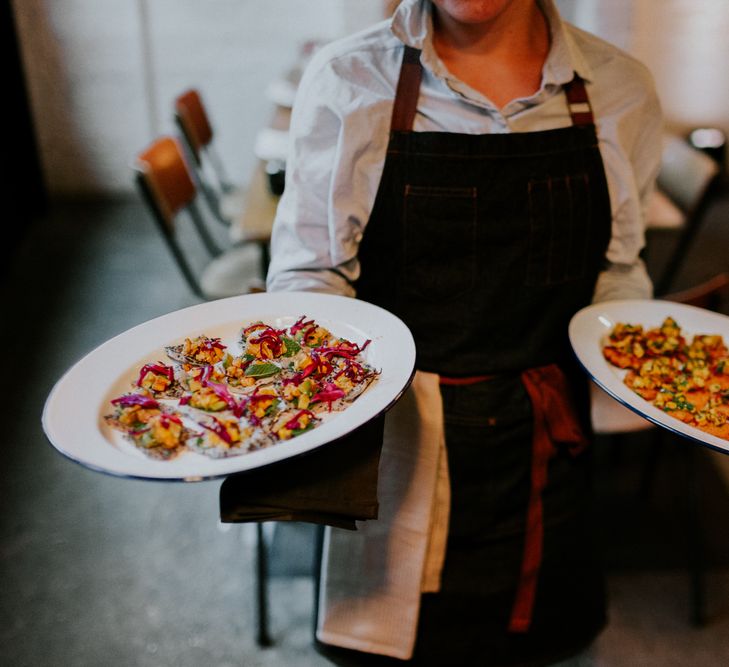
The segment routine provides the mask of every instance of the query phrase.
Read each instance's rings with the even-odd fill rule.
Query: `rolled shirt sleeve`
[[[389,135],[388,126],[394,91],[391,79],[378,78],[376,71],[363,69],[359,76],[357,56],[350,53],[342,62],[327,50],[319,58],[315,57],[307,69],[298,90],[292,115],[286,172],[287,182],[277,212],[272,235],[272,258],[267,281],[268,291],[301,290],[355,296],[353,284],[359,275],[358,250],[380,179]]]
[[[661,162],[663,118],[651,75],[645,67],[634,62],[635,76],[626,82],[627,89],[619,100],[621,104],[632,107],[619,113],[605,113],[602,123],[618,125],[602,129],[600,145],[609,185],[612,213],[612,234],[606,255],[607,267],[599,276],[593,295],[593,302],[621,299],[651,299],[653,292],[652,283],[640,254],[645,245],[646,214]]]
[[[299,87],[292,115],[286,172],[287,183],[278,207],[272,235],[272,258],[267,281],[268,291],[303,290],[348,295],[352,295],[352,259],[356,254],[356,246],[333,249],[332,230],[329,213],[333,204],[331,193],[334,165],[338,160],[342,145],[342,120],[320,89],[326,86],[322,69],[311,64]]]

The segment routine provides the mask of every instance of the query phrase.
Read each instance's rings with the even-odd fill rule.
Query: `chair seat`
[[[201,277],[200,284],[207,298],[215,299],[244,294],[250,292],[252,288],[260,288],[263,284],[258,271],[260,249],[254,244],[246,244],[232,249],[213,259],[205,269]]]
[[[593,429],[596,434],[607,435],[636,432],[653,428],[654,424],[623,405],[595,384],[591,382],[590,386],[591,402],[591,418]]]
[[[247,198],[246,204],[238,216],[232,220],[230,231],[231,242],[236,243],[243,241],[266,241],[270,240],[274,220],[279,200],[279,196],[272,194],[268,184],[267,176],[263,165],[259,164],[253,173],[249,187],[246,194]]]
[[[226,193],[220,198],[220,213],[228,220],[233,221],[240,217],[244,208],[246,196],[246,189],[243,187],[237,187]]]

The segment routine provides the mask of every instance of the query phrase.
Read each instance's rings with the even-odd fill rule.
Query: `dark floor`
[[[89,203],[57,204],[49,216],[32,227],[12,257],[7,257],[2,293],[6,314],[2,331],[6,378],[12,382],[4,404],[3,458],[0,473],[0,664],[17,666],[174,665],[317,666],[329,664],[311,649],[311,583],[307,577],[274,576],[272,595],[274,648],[259,650],[254,640],[252,532],[237,526],[225,531],[217,522],[218,482],[171,484],[123,480],[88,471],[57,454],[45,439],[40,426],[40,413],[49,390],[68,366],[106,339],[152,317],[195,303],[140,205],[135,202]],[[641,478],[652,447],[646,438],[631,438],[620,444],[599,441],[597,482],[600,543],[610,575],[611,624],[579,665],[729,665],[729,491],[711,453],[699,449],[696,461],[704,534],[708,623],[700,630],[689,625],[689,580],[686,567],[690,553],[683,443],[668,443],[661,451],[650,493],[641,495]],[[729,197],[714,209],[677,288],[697,282],[729,267]],[[284,553],[278,552],[277,572],[287,571]],[[659,261],[663,251],[659,243],[651,261]]]

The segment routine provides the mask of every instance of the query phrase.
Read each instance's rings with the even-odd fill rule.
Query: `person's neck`
[[[541,83],[542,68],[549,52],[550,42],[549,26],[535,0],[514,0],[499,14],[487,21],[476,23],[459,22],[434,4],[433,24],[434,28],[433,45],[439,57],[451,73],[490,99],[500,108],[517,98],[532,95],[538,90]]]
[[[549,32],[545,18],[535,0],[514,0],[492,19],[478,23],[466,23],[458,21],[434,4],[434,39],[439,55],[457,52],[462,55],[467,55],[516,58],[545,52],[549,45]]]

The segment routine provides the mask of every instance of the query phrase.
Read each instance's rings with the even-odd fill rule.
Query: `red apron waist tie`
[[[574,456],[586,447],[587,441],[583,433],[573,406],[569,399],[570,391],[565,375],[556,364],[524,370],[520,375],[531,401],[534,421],[533,430],[530,497],[527,512],[524,551],[517,590],[510,617],[509,632],[525,633],[530,629],[535,600],[538,577],[541,564],[544,534],[542,493],[546,487],[549,460],[557,453],[556,443],[568,444],[570,453]],[[493,374],[459,378],[440,377],[440,384],[451,386],[469,385],[493,379]]]

